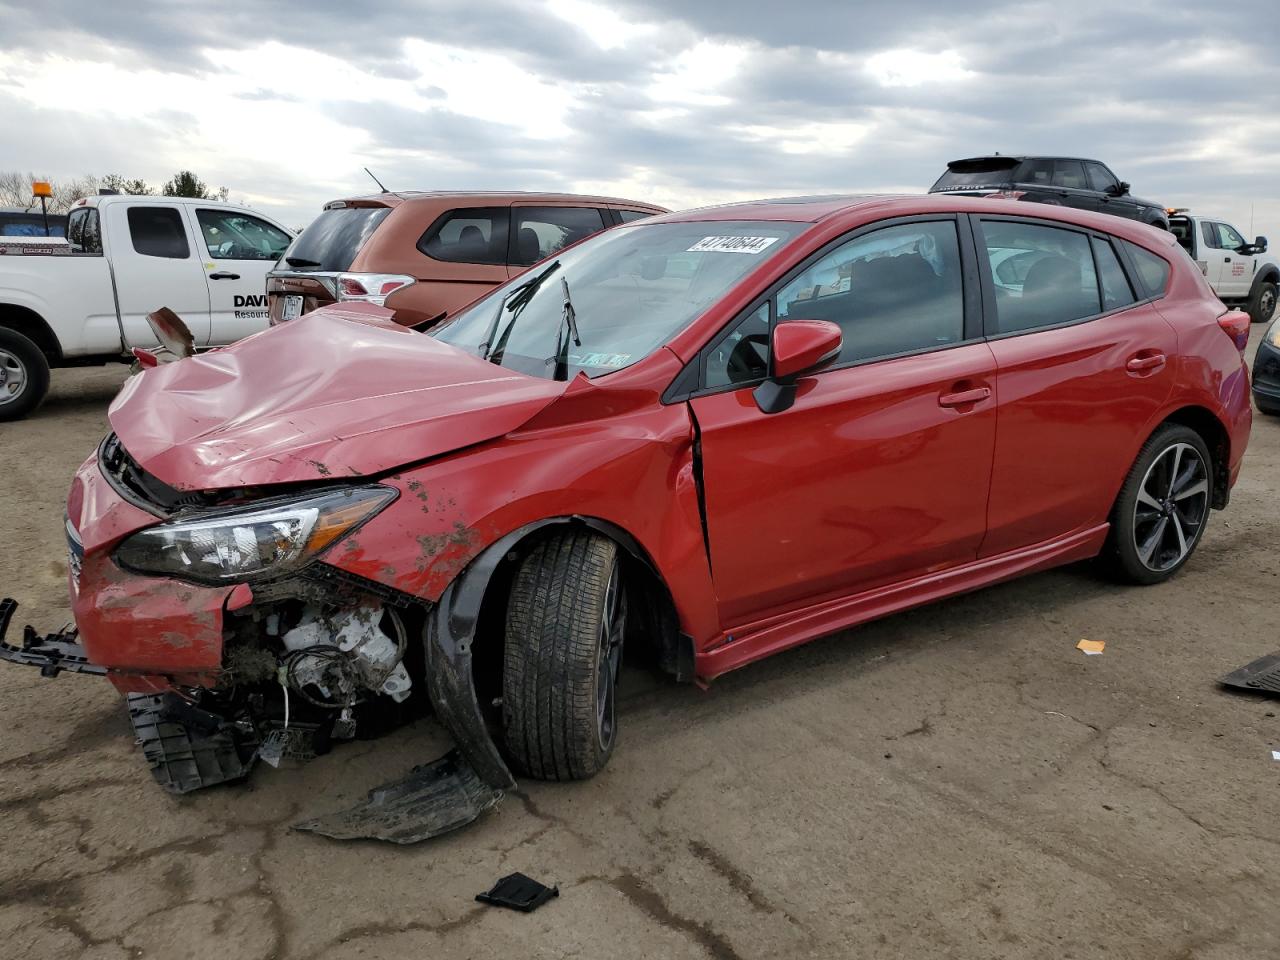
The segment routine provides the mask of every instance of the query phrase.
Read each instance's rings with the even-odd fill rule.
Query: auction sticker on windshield
[[[773,237],[722,236],[712,236],[701,239],[685,252],[720,252],[750,254],[759,254],[780,238]]]

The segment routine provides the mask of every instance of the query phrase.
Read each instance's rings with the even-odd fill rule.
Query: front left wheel
[[[1247,311],[1253,323],[1265,323],[1271,320],[1275,313],[1277,302],[1277,284],[1273,282],[1265,282],[1258,285],[1257,289],[1253,292],[1247,307]]]
[[[1166,424],[1160,427],[1142,448],[1113,507],[1109,548],[1114,573],[1127,582],[1146,585],[1167,580],[1187,562],[1203,535],[1211,507],[1214,478],[1211,455],[1200,434],[1181,424]]]
[[[617,738],[616,687],[622,657],[627,608],[620,552],[613,541],[585,529],[560,530],[538,543],[519,564],[510,591],[505,630],[502,711],[505,747],[512,764],[523,774],[545,780],[579,780],[595,775],[608,761]]]

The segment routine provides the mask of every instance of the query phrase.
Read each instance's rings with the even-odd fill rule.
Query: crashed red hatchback
[[[44,669],[104,672],[123,691],[156,779],[176,792],[244,776],[253,762],[322,753],[333,740],[374,733],[430,704],[459,749],[345,813],[305,825],[333,835],[421,839],[473,819],[521,774],[548,779],[588,778],[606,763],[619,737],[614,691],[622,650],[644,647],[677,679],[704,682],[759,658],[874,617],[1048,567],[1099,555],[1127,582],[1156,583],[1182,568],[1200,540],[1211,508],[1225,507],[1245,450],[1251,419],[1243,346],[1249,318],[1224,308],[1170,234],[1110,217],[988,199],[926,198],[798,198],[709,208],[627,224],[558,253],[424,335],[374,305],[325,308],[227,348],[148,370],[128,383],[109,411],[113,432],[76,475],[67,504],[72,602],[79,634],[28,635],[3,655]]]

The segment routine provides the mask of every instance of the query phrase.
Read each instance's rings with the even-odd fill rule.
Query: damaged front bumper
[[[30,625],[25,626],[20,645],[9,644],[5,639],[10,622],[19,604],[11,598],[0,599],[0,659],[15,663],[39,668],[42,676],[55,677],[62,671],[103,675],[107,673],[106,668],[90,662],[85,650],[78,642],[78,631],[70,623],[58,632],[42,636]]]

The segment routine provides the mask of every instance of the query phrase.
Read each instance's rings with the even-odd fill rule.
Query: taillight
[[[1006,199],[1017,200],[1023,197],[1027,191],[1013,190],[999,190],[985,195],[985,198],[992,199]]]
[[[1221,328],[1233,341],[1242,354],[1248,345],[1252,319],[1247,313],[1233,309],[1218,318],[1218,323]]]
[[[415,278],[404,275],[365,273],[342,273],[337,278],[337,291],[339,301],[354,301],[369,302],[380,305],[384,304],[386,297],[392,293],[415,283]]]

